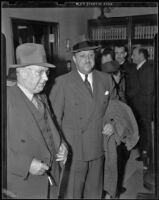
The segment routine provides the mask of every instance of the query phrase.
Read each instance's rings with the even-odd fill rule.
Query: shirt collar
[[[88,80],[91,85],[91,86],[93,90],[93,83],[92,72],[88,74],[88,79],[87,77]],[[83,81],[85,81],[85,74],[82,73],[78,70],[77,70]]]
[[[77,70],[81,77],[84,82],[85,80],[85,74],[82,73],[78,70]],[[92,72],[88,74],[88,80],[91,80],[92,78]]]
[[[17,83],[17,85],[27,97],[30,101],[32,101],[33,95],[33,94],[29,92],[26,88],[24,88],[21,84]]]
[[[126,61],[121,61],[123,62],[119,63],[119,65],[123,65],[125,62]]]
[[[144,61],[143,61],[139,64],[137,66],[137,70],[139,70],[146,61],[145,59]]]

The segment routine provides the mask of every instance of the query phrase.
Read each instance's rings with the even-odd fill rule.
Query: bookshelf
[[[124,45],[128,48],[129,60],[130,62],[131,60],[132,49],[136,46],[140,45],[147,49],[149,53],[149,60],[153,62],[154,56],[154,49],[153,40],[155,35],[158,31],[157,22],[157,15],[141,15],[139,16],[117,17],[107,18],[103,16],[98,17],[98,19],[89,19],[88,22],[88,36],[89,40],[96,42],[98,45],[107,46],[113,47],[116,43]]]
[[[157,16],[155,15],[145,15],[141,16],[136,16],[132,17],[132,48],[137,45],[141,45],[148,50],[149,54],[149,60],[154,60],[154,38],[157,32],[158,32],[157,21]]]

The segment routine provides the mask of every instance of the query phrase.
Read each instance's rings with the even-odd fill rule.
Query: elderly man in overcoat
[[[50,68],[56,67],[55,66],[46,62],[46,56],[43,45],[31,43],[26,43],[17,47],[16,52],[17,64],[9,66],[13,68],[16,68],[17,82],[14,86],[7,87],[7,192],[18,199],[39,199],[58,198],[60,168],[59,161],[62,165],[66,162],[67,156],[67,150],[66,145],[58,131],[53,121],[52,114],[49,107],[46,96],[43,94],[39,94],[43,89],[48,79],[47,75],[49,67]]]

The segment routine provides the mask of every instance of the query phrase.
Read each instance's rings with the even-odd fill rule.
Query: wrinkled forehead
[[[42,70],[47,71],[48,69],[48,67],[45,67],[37,65],[31,65],[24,67],[27,69],[40,70]]]

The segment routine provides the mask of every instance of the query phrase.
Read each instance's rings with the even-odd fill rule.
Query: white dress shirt
[[[88,74],[88,78],[87,78],[91,86],[93,92],[93,81],[92,72]],[[85,74],[83,74],[79,71],[77,70],[83,81],[85,81]]]
[[[143,61],[139,64],[137,66],[137,70],[139,70],[146,61],[145,59],[144,61]]]

